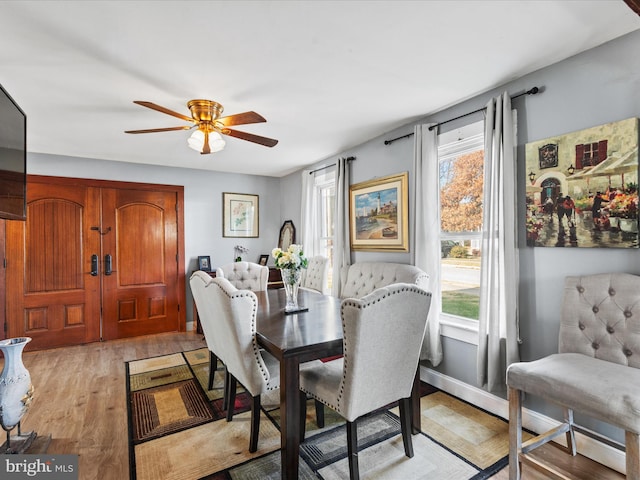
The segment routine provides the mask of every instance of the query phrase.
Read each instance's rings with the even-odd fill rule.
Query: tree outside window
[[[484,139],[482,134],[483,122],[469,126],[474,134],[456,135],[448,142],[446,133],[440,136],[439,156],[440,214],[442,314],[448,316],[474,321],[479,319],[479,302],[483,201]]]

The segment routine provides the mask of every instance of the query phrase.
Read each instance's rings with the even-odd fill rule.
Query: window
[[[576,145],[576,164],[575,168],[579,170],[590,167],[596,166],[607,158],[607,150],[608,140],[602,140],[594,143],[580,144]]]
[[[319,254],[329,258],[328,286],[331,290],[332,284],[333,246],[335,202],[335,172],[331,171],[323,174],[316,175],[314,183],[318,210],[316,216],[318,221],[317,230],[319,233]]]
[[[481,254],[483,198],[484,142],[484,121],[439,135],[438,157],[439,161],[439,192],[441,256],[441,322],[443,334],[477,344],[477,333],[479,314],[479,301],[481,270]],[[451,332],[455,331],[464,332],[462,336]]]

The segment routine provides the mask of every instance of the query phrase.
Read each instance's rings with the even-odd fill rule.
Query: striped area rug
[[[192,480],[280,479],[279,391],[264,396],[258,450],[253,455],[248,452],[250,424],[247,396],[240,388],[233,422],[226,422],[222,408],[223,369],[216,374],[214,389],[206,391],[208,379],[208,350],[201,349],[188,352],[127,363],[130,446],[131,480],[163,479]],[[412,436],[415,456],[410,459],[405,456],[396,406],[364,417],[358,423],[359,462],[361,479],[379,479],[480,480],[487,479],[507,464],[508,446],[508,425],[506,421],[423,383],[421,402],[422,433]],[[317,429],[313,402],[309,401],[307,412],[306,439],[301,446],[300,479],[336,480],[348,478],[345,421],[329,409],[325,409],[325,428]]]

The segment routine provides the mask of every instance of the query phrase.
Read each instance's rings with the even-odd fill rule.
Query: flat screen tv
[[[0,218],[19,220],[26,220],[26,115],[4,88],[0,84]]]

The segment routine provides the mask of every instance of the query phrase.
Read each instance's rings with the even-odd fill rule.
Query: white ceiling
[[[221,171],[279,176],[339,153],[424,116],[639,28],[640,18],[622,0],[444,1],[256,1],[0,1],[0,82],[28,115],[28,151],[34,152]],[[197,97],[221,102],[227,115],[253,110],[267,118],[267,123],[242,126],[237,129],[280,140],[277,146],[270,148],[228,137],[225,151],[204,156],[186,147],[189,130],[128,136],[123,131],[186,125],[182,120],[133,104],[133,100],[146,100],[189,116],[186,102]]]

